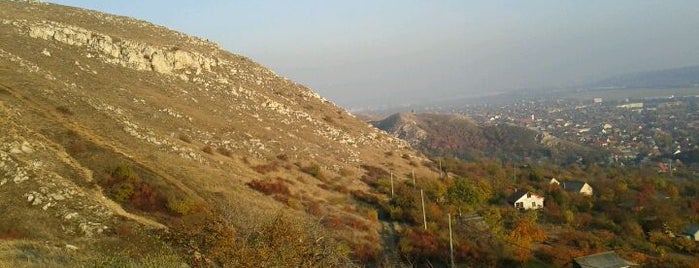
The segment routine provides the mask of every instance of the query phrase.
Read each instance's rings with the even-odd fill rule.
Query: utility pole
[[[420,192],[421,196],[422,212],[423,216],[424,230],[427,230],[427,225],[425,209],[424,196],[423,190],[421,188]]]
[[[451,219],[451,215],[449,212],[448,217],[449,235],[450,254],[450,260],[451,266],[452,268],[455,267],[454,257],[453,244],[452,232]]]
[[[517,170],[516,165],[513,161],[513,182],[515,182],[516,184],[517,179],[516,174]]]
[[[393,175],[392,171],[390,172],[390,176],[391,192],[391,196],[393,199],[394,195],[394,190]]]
[[[673,176],[673,171],[672,162],[672,158],[669,163],[669,168],[670,176]]]
[[[441,160],[440,158],[439,161],[439,166],[440,180],[443,176],[442,169]]]
[[[413,186],[416,186],[415,176],[415,172],[413,167],[411,171],[412,177]]]

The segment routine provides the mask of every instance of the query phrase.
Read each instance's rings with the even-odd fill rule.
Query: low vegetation
[[[312,165],[300,167],[300,171],[310,175],[314,177],[322,180],[324,177],[320,165],[316,164],[310,164]]]
[[[393,186],[393,197],[387,203],[376,200],[366,193],[352,192],[354,197],[389,213],[391,219],[404,225],[398,236],[398,249],[403,262],[418,265],[448,265],[449,256],[448,213],[453,218],[455,262],[470,266],[521,266],[547,263],[554,267],[571,267],[573,258],[605,251],[614,250],[630,261],[653,267],[669,265],[675,267],[695,267],[698,250],[697,243],[686,239],[681,234],[690,224],[699,222],[697,211],[699,207],[695,193],[699,186],[695,179],[650,172],[649,167],[631,168],[602,167],[591,165],[585,168],[575,167],[564,169],[553,166],[519,165],[515,174],[511,164],[484,160],[465,162],[452,159],[441,159],[444,168],[450,175],[445,178],[418,178],[416,186],[406,180]],[[545,207],[541,210],[517,211],[504,200],[516,189],[526,189],[545,196]],[[565,191],[548,183],[552,177],[588,181],[597,192],[592,196]],[[365,167],[374,177],[365,176],[363,180],[384,194],[391,197],[391,188],[387,187],[380,176],[385,174],[379,168]],[[424,211],[427,221],[427,230],[423,220],[420,189],[425,201]]]
[[[141,179],[137,173],[130,167],[124,164],[118,164],[103,176],[100,182],[101,185],[110,196],[114,200],[120,203],[140,210],[147,211],[165,210],[166,200],[149,184]]]

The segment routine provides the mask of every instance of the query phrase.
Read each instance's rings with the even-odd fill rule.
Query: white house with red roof
[[[543,208],[544,204],[544,197],[533,193],[528,191],[517,191],[507,198],[508,203],[518,209],[522,209],[526,210],[533,209],[538,209]]]

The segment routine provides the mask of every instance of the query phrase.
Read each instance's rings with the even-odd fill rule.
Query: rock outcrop
[[[78,27],[51,21],[41,21],[43,22],[23,25],[23,23],[13,23],[18,24],[27,30],[30,37],[54,41],[73,46],[87,47],[89,52],[93,52],[107,62],[142,71],[149,70],[164,74],[172,74],[176,71],[191,70],[197,75],[204,71],[209,71],[219,63],[217,59],[205,57],[197,53],[188,52],[175,48],[160,48],[126,40],[114,40],[111,36]]]

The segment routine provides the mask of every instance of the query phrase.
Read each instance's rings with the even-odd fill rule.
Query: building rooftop
[[[586,268],[621,268],[633,266],[638,265],[623,259],[617,254],[613,251],[608,251],[581,257],[575,258],[574,261],[576,265],[575,267]]]

